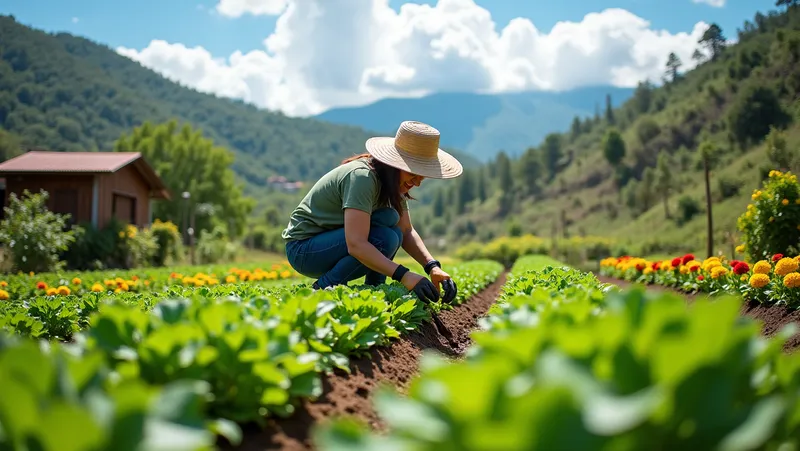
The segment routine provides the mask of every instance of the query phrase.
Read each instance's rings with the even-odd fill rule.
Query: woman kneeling
[[[379,137],[366,140],[366,153],[344,160],[341,165],[321,177],[291,214],[289,224],[281,235],[285,241],[287,259],[296,271],[308,277],[315,278],[314,289],[322,289],[364,277],[367,285],[383,284],[388,276],[400,282],[425,302],[438,300],[440,288],[444,289],[443,301],[450,302],[456,297],[456,284],[431,255],[412,225],[408,210],[409,191],[427,178],[447,179],[459,176],[463,171],[462,165],[452,156],[439,148],[439,132],[426,124],[408,121],[401,124],[395,137]],[[400,247],[423,266],[430,280],[392,261]]]

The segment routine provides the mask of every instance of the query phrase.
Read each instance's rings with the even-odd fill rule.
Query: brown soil
[[[783,306],[766,306],[754,301],[748,301],[743,304],[741,310],[741,315],[752,318],[762,323],[762,334],[767,337],[773,336],[784,326],[793,322],[800,328],[800,310],[793,309],[789,309]],[[690,304],[698,295],[697,293],[686,293],[670,288],[657,285],[647,285],[646,288],[650,291],[662,292],[667,291],[677,292],[685,297]],[[796,352],[800,346],[800,331],[788,339],[784,345],[784,350],[788,352]],[[629,282],[595,274],[596,277],[602,282],[615,284],[624,289],[633,285]]]
[[[323,395],[315,401],[302,403],[290,418],[269,420],[265,429],[254,426],[243,427],[244,436],[242,444],[235,448],[226,443],[218,443],[223,449],[248,451],[281,449],[286,450],[306,450],[313,449],[310,436],[312,426],[339,415],[350,415],[366,422],[376,431],[385,431],[385,426],[373,408],[372,394],[381,384],[391,384],[405,392],[418,369],[422,350],[435,350],[453,358],[460,358],[471,343],[470,332],[476,328],[478,319],[485,314],[494,303],[506,278],[505,271],[495,282],[460,306],[440,313],[441,320],[452,333],[455,346],[451,346],[445,338],[440,335],[432,324],[426,323],[418,330],[402,337],[387,347],[377,347],[371,350],[368,357],[350,360],[351,374],[337,370],[333,375],[323,375]]]

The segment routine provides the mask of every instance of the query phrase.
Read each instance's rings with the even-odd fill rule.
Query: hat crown
[[[398,129],[395,138],[395,146],[410,155],[428,159],[436,158],[439,149],[440,133],[436,128],[424,123],[413,121],[403,121]]]

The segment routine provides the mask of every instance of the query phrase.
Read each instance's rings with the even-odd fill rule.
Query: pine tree
[[[678,77],[678,69],[682,64],[680,58],[674,52],[670,52],[666,65],[667,69],[667,73],[671,79],[672,83],[676,81]]]
[[[613,111],[612,103],[610,94],[606,94],[606,105],[605,116],[606,120],[609,124],[613,124],[615,123],[615,119]]]

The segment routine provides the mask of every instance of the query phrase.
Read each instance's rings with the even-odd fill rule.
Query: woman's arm
[[[409,210],[402,211],[398,225],[402,231],[403,237],[402,247],[411,257],[421,265],[424,266],[430,261],[434,259],[426,247],[423,241],[413,226],[411,222]]]

